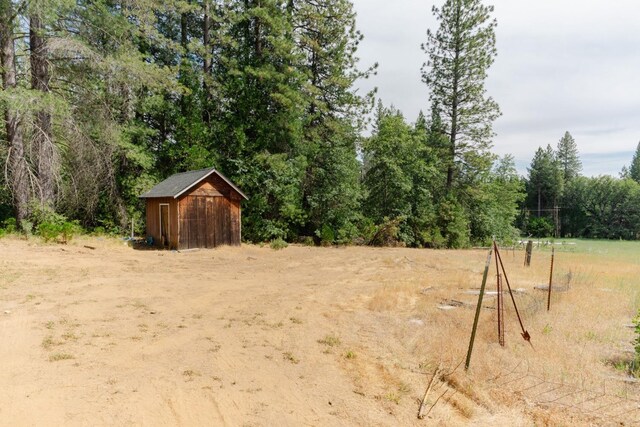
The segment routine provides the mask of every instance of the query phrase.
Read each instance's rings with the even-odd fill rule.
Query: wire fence
[[[553,381],[531,372],[527,369],[518,364],[514,369],[508,372],[502,372],[489,381],[493,386],[501,390],[507,390],[520,395],[535,405],[542,407],[556,406],[570,410],[580,415],[596,418],[604,422],[622,425],[640,425],[640,399],[636,398],[639,389],[638,384],[634,382],[628,383],[620,380],[602,381],[601,386],[593,384],[588,385]]]

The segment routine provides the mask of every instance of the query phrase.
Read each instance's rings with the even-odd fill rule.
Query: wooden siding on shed
[[[230,200],[221,196],[214,197],[208,196],[195,196],[189,195],[181,199],[179,203],[179,217],[180,235],[179,248],[183,249],[192,248],[210,248],[222,245],[240,245],[240,202]]]
[[[204,247],[210,248],[222,245],[239,245],[241,240],[240,231],[240,204],[242,197],[220,177],[213,175],[200,182],[179,199],[179,249]]]
[[[159,205],[169,203],[170,243],[170,248],[175,249],[204,248],[211,248],[222,245],[241,245],[241,206],[242,196],[222,179],[217,176],[210,176],[192,188],[179,198],[147,198],[147,235],[153,237],[156,245],[160,245]]]
[[[177,200],[170,198],[152,198],[150,199],[146,199],[146,226],[147,236],[153,236],[154,244],[158,246],[161,244],[160,227],[160,204],[169,204],[169,247],[175,250],[178,246],[178,220],[177,213],[178,205]]]

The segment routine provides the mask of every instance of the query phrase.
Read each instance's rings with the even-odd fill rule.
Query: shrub
[[[302,244],[304,246],[315,246],[315,243],[313,237],[309,236],[300,236],[298,240],[298,243]]]
[[[58,222],[43,222],[38,225],[37,230],[37,234],[47,242],[54,241],[65,244],[69,242],[73,237],[75,235],[79,233],[80,227],[77,221],[62,221]]]
[[[271,241],[270,244],[271,249],[278,250],[288,247],[288,243],[282,239],[278,238]]]
[[[75,235],[81,232],[81,228],[78,221],[68,221],[66,217],[53,211],[50,207],[35,206],[31,217],[36,224],[36,233],[46,242],[53,241],[65,244],[69,242]],[[23,229],[26,230],[23,225]]]
[[[330,246],[335,240],[335,234],[332,228],[326,224],[324,224],[321,229],[317,232],[316,233],[321,240],[321,245],[324,246]]]
[[[530,234],[535,237],[545,237],[553,235],[554,231],[554,226],[549,218],[541,217],[531,217],[528,224],[527,229]]]
[[[17,223],[15,218],[9,218],[4,221],[4,230],[8,233],[15,233],[17,229]]]
[[[399,217],[391,219],[387,217],[383,218],[383,223],[377,226],[375,231],[369,241],[367,245],[376,246],[390,246],[394,247],[399,245],[398,235],[400,230],[400,224],[407,219],[403,216],[399,216]]]
[[[24,234],[28,237],[32,236],[34,227],[33,222],[32,222],[28,220],[24,219],[20,221],[20,226]]]

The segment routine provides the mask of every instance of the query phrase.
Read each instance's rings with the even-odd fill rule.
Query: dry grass
[[[615,418],[602,417],[597,405],[581,404],[591,395],[569,395],[570,390],[606,390],[606,395],[640,400],[638,385],[625,383],[634,332],[628,326],[640,305],[640,243],[582,242],[556,249],[555,284],[569,286],[569,291],[553,294],[550,313],[546,311],[546,294],[533,288],[548,283],[550,250],[535,249],[531,268],[522,266],[523,252],[502,251],[511,287],[524,290],[514,296],[533,347],[523,340],[510,297],[506,294],[506,347],[498,346],[494,296],[486,295],[469,372],[462,367],[466,352],[485,259],[486,250],[449,251],[361,248],[311,248],[292,245],[279,251],[250,246],[180,254],[129,250],[121,242],[107,241],[95,251],[83,251],[81,239],[59,251],[56,246],[34,247],[27,243],[0,241],[5,258],[0,264],[7,272],[0,281],[8,342],[18,343],[0,356],[0,363],[11,366],[0,378],[10,396],[29,392],[42,403],[62,396],[42,412],[57,414],[58,424],[85,407],[102,418],[88,420],[95,424],[136,423],[141,419],[137,409],[125,413],[130,398],[141,403],[149,423],[291,425],[596,425],[639,422],[640,413],[625,410],[624,401],[609,400],[620,409]],[[94,384],[97,378],[109,379],[119,371],[115,404],[105,405],[98,388],[86,387],[87,395],[72,394],[65,387],[35,392],[33,384],[58,384],[63,374],[76,385]],[[426,420],[418,421],[415,414],[430,377],[439,364],[443,369],[427,401],[429,408],[437,401]],[[38,424],[38,420],[20,418],[31,413],[24,407],[5,414],[7,422]],[[492,263],[487,290],[495,290],[495,267]],[[0,406],[12,408],[23,403],[0,398]],[[77,358],[77,363],[48,365],[49,361]],[[444,311],[438,306],[454,302],[460,306]],[[33,348],[38,348],[45,357],[33,358]],[[38,295],[28,305],[29,295]],[[560,403],[577,405],[568,409]],[[197,418],[200,413],[214,418]]]
[[[492,381],[515,369],[525,380],[535,376],[551,382],[563,384],[561,391],[540,396],[541,401],[561,397],[558,393],[581,388],[601,389],[604,381],[611,395],[640,398],[637,388],[624,383],[624,361],[619,359],[621,354],[629,355],[633,333],[625,324],[629,324],[638,309],[640,290],[637,259],[621,255],[613,249],[617,242],[596,242],[597,246],[611,246],[607,251],[595,251],[588,248],[589,242],[581,242],[585,247],[556,250],[555,286],[569,286],[569,292],[552,293],[551,312],[546,311],[547,293],[534,290],[534,286],[548,284],[550,252],[542,248],[535,252],[532,266],[526,269],[522,264],[522,252],[503,251],[502,256],[512,288],[523,290],[514,296],[525,327],[531,335],[532,347],[520,337],[520,327],[510,298],[505,294],[506,314],[506,348],[497,345],[496,323],[495,297],[486,296],[469,375],[447,377],[444,383],[456,394],[441,401],[441,405],[450,406],[464,419],[480,418],[478,410],[491,413],[497,410],[494,405],[517,408],[523,404],[522,400],[492,400],[487,397],[497,382]],[[476,261],[465,260],[465,252],[450,252],[447,257],[441,258],[424,281],[399,282],[382,286],[372,293],[367,305],[370,311],[388,314],[386,321],[395,326],[394,338],[401,342],[411,357],[417,357],[428,349],[438,349],[418,366],[432,366],[441,361],[452,369],[465,358],[476,296],[464,292],[479,287],[482,264],[480,254],[468,252]],[[439,311],[435,306],[440,299],[455,300],[469,305],[449,311]],[[418,319],[425,323],[424,329],[396,324],[399,315],[403,318]],[[556,423],[570,422],[578,415],[561,411],[553,417]],[[455,417],[443,409],[434,416],[442,422],[455,423]],[[495,288],[495,266],[492,261],[488,291]],[[518,391],[527,387],[516,382],[504,387]],[[522,398],[529,400],[536,395],[534,388],[530,394],[523,393]],[[544,419],[544,415],[536,414],[533,419]],[[606,417],[600,422],[608,422]]]
[[[66,353],[55,353],[49,356],[49,361],[52,362],[60,361],[65,360],[74,359],[74,356],[70,354]]]

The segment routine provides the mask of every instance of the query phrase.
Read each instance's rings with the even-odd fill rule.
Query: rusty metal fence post
[[[478,300],[472,331],[470,339],[468,351],[465,364],[465,371],[468,370],[469,366],[475,338],[481,310],[484,293],[488,274],[489,267],[491,259],[492,253],[493,248],[491,248],[488,254],[484,270],[483,277]]]
[[[548,294],[547,307],[547,311],[550,311],[550,306],[552,287],[553,274],[554,260],[554,255],[555,249],[556,248],[552,247],[551,261],[550,272],[549,283]]]

